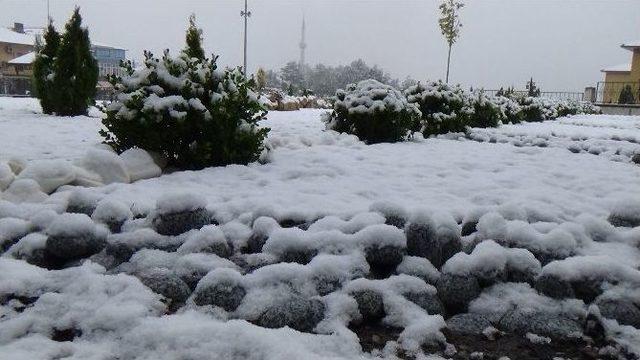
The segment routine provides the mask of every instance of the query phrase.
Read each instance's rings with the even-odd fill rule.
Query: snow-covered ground
[[[606,221],[612,211],[622,219],[640,220],[640,167],[628,161],[634,153],[640,153],[640,117],[578,116],[550,122],[505,126],[495,129],[473,129],[471,139],[417,139],[407,143],[365,145],[352,136],[324,131],[319,109],[290,112],[271,112],[262,125],[270,127],[268,163],[173,173],[128,184],[116,183],[92,189],[65,187],[32,203],[11,203],[0,198],[0,242],[11,246],[0,259],[0,359],[8,353],[10,359],[132,359],[209,359],[213,355],[226,359],[289,359],[366,358],[355,334],[345,327],[358,305],[345,294],[369,288],[384,294],[386,323],[402,329],[397,344],[388,346],[383,355],[393,354],[396,347],[415,353],[425,342],[442,340],[443,318],[407,304],[400,294],[408,290],[436,293],[429,283],[441,275],[490,277],[501,271],[522,271],[576,282],[584,276],[609,284],[603,296],[638,296],[632,288],[640,283],[640,228],[614,227]],[[77,160],[99,145],[99,117],[60,118],[41,115],[34,100],[0,98],[0,162],[15,158]],[[375,262],[362,254],[373,246],[405,247],[411,236],[383,222],[393,214],[415,224],[436,224],[437,233],[450,231],[459,238],[462,226],[472,224],[474,229],[460,240],[469,254],[458,253],[439,271],[422,258],[406,256],[396,272],[425,275],[420,279],[406,274],[381,280],[359,279]],[[159,268],[184,276],[186,269],[212,270],[197,287],[223,279],[240,283],[248,293],[236,312],[193,305],[193,295],[184,307],[173,314],[158,296],[130,275]],[[131,259],[118,266],[107,266],[101,254],[95,255],[81,266],[49,271],[14,258],[25,258],[50,245],[47,239],[81,234],[90,238],[105,236],[107,244],[128,243],[141,245]],[[327,310],[314,335],[288,329],[267,329],[255,325],[257,312],[279,297],[284,283],[302,293],[322,300]],[[523,306],[530,310],[569,313],[582,320],[588,311],[587,300],[551,300],[525,283],[510,287],[503,283],[487,288],[468,308],[472,314],[487,314],[487,309]],[[160,237],[152,229],[165,213],[198,210],[203,204],[220,224],[177,236]],[[236,250],[248,245],[258,235],[268,237],[263,252],[233,262],[200,249],[213,239],[224,239]],[[85,217],[61,215],[69,204],[77,201],[98,206],[93,221],[123,217],[122,234],[111,234]],[[344,289],[322,296],[307,287],[319,275],[334,271],[343,282]],[[640,330],[614,323],[607,326],[625,344],[640,353]],[[318,253],[309,264],[269,264],[283,260],[291,248]],[[277,222],[307,223],[308,230],[281,229]],[[549,334],[531,333],[527,339],[542,339]],[[247,262],[261,268],[253,272],[246,271]],[[165,198],[174,192],[192,195]],[[148,219],[132,219],[138,213]]]

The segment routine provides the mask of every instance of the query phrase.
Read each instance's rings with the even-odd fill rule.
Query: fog
[[[513,85],[520,89],[531,76],[544,91],[582,91],[585,86],[594,86],[602,77],[600,68],[630,61],[630,53],[619,48],[620,43],[640,39],[640,0],[469,0],[460,15],[464,26],[459,41],[453,49],[451,81],[468,86],[491,88]],[[252,16],[249,21],[249,71],[259,68],[278,69],[288,61],[298,59],[301,22],[304,13],[307,23],[307,63],[342,64],[361,58],[371,65],[376,64],[401,80],[408,76],[421,80],[443,78],[446,68],[446,45],[437,24],[439,2],[434,0],[249,0]],[[188,15],[194,12],[204,32],[204,44],[207,51],[219,54],[221,63],[230,66],[242,65],[242,19],[239,15],[244,3],[240,0],[178,1],[156,0],[50,0],[51,15],[58,27],[62,27],[76,4],[81,6],[83,17],[93,40],[121,46],[127,49],[129,58],[140,59],[144,48],[159,52],[166,47],[176,51],[182,47]],[[8,26],[17,21],[32,27],[43,26],[46,20],[47,5],[45,0],[0,0],[0,25]]]

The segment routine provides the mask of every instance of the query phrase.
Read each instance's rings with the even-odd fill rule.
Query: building
[[[117,75],[119,76],[123,74],[123,70],[120,66],[121,61],[126,60],[126,49],[101,43],[93,42],[91,51],[98,62],[99,74],[100,79],[104,79],[110,75]]]
[[[0,94],[25,95],[29,94],[31,90],[32,64],[35,59],[35,48],[36,38],[40,34],[27,33],[22,24],[16,23],[12,29],[0,28]],[[121,61],[126,59],[126,49],[111,45],[96,42],[92,42],[91,52],[98,62],[100,82],[99,91],[108,86],[105,80],[108,75],[122,75],[122,70],[119,65]]]
[[[23,24],[16,23],[13,28],[0,28],[0,93],[9,94],[27,94],[31,88],[31,65],[22,63],[26,58],[23,57],[35,50],[35,35],[25,32]]]
[[[640,103],[640,40],[620,45],[622,48],[632,52],[631,62],[613,66],[601,70],[605,75],[604,82],[599,82],[597,92],[598,102],[610,104],[615,104],[619,102],[622,91],[625,87],[630,87],[635,99],[634,103]]]

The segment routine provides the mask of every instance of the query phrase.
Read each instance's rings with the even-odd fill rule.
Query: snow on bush
[[[103,122],[107,131],[101,131],[107,143],[119,152],[137,147],[160,154],[167,158],[170,165],[185,169],[198,169],[208,166],[218,166],[236,163],[244,164],[257,160],[263,148],[262,142],[269,130],[258,128],[257,123],[266,114],[254,90],[255,85],[253,79],[246,79],[239,69],[222,71],[218,69],[217,58],[209,59],[192,58],[183,53],[176,57],[171,57],[167,50],[160,60],[146,51],[143,66],[135,70],[129,63],[126,68],[127,74],[121,79],[114,79],[113,83],[119,93],[116,101],[106,107],[107,115]]]
[[[337,100],[334,105],[333,112],[327,115],[324,120],[328,129],[340,132],[354,134],[363,141],[370,144],[384,142],[395,142],[407,139],[414,124],[420,117],[421,113],[414,104],[410,104],[401,92],[391,86],[383,84],[375,80],[371,79],[347,86],[346,90],[339,90],[336,94]]]
[[[426,136],[454,132],[464,132],[468,124],[469,118],[473,112],[468,99],[468,94],[459,86],[451,86],[439,80],[427,82],[425,84],[419,83],[408,88],[405,92],[408,102],[418,106],[422,114],[419,127],[413,130],[422,132]]]

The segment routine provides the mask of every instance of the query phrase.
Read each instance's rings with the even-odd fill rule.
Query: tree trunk
[[[450,66],[451,54],[452,47],[453,46],[449,45],[448,56],[447,63],[446,80],[447,85],[449,81]]]

